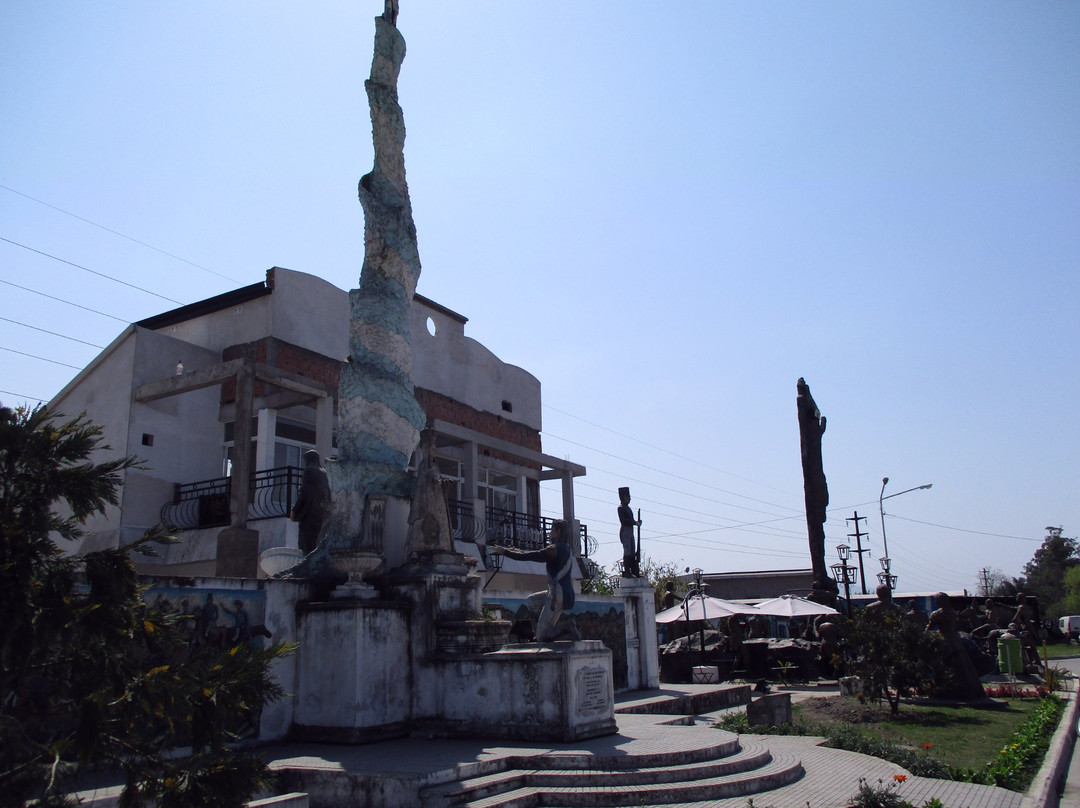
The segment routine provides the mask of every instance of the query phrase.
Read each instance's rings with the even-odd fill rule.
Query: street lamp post
[[[843,582],[845,590],[845,604],[847,616],[850,620],[851,615],[850,586],[858,582],[858,568],[847,563],[850,557],[850,546],[841,543],[836,548],[840,563],[830,565],[836,579]]]
[[[889,481],[889,477],[883,477],[881,491],[879,495],[879,510],[881,523],[884,557],[880,559],[883,571],[877,575],[881,583],[889,588],[890,592],[895,589],[897,577],[891,573],[891,559],[888,552],[886,531],[884,517],[883,500],[918,490],[924,490],[932,488],[932,483],[914,487],[886,496],[884,494],[885,487]]]
[[[705,666],[705,624],[704,617],[706,613],[705,608],[705,591],[709,584],[703,584],[702,579],[703,571],[700,567],[692,569],[695,581],[695,589],[687,593],[683,603],[685,616],[687,620],[688,628],[690,620],[689,613],[689,605],[692,599],[695,595],[699,596],[702,602],[702,618],[700,629],[700,640],[701,664]],[[688,572],[692,570],[687,567]]]

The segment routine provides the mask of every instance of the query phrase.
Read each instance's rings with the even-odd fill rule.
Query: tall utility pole
[[[987,566],[981,569],[980,573],[982,577],[983,589],[983,593],[984,597],[990,597],[991,594],[990,589],[990,570]]]
[[[861,538],[869,535],[860,531],[860,522],[865,520],[867,517],[860,517],[855,510],[853,517],[846,519],[846,522],[855,522],[855,532],[847,534],[848,538],[854,538],[856,543],[856,549],[855,551],[858,555],[858,561],[862,593],[864,595],[868,594],[866,588],[866,578],[863,565],[863,553],[869,552],[869,548],[863,549],[861,543]]]

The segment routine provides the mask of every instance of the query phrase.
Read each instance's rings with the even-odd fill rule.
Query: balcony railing
[[[553,518],[494,508],[487,508],[484,518],[477,517],[471,504],[458,500],[448,500],[448,509],[454,538],[467,541],[485,541],[490,544],[501,544],[524,550],[534,550],[544,547]],[[162,523],[169,528],[179,530],[219,527],[230,525],[230,478],[224,477],[185,484],[176,484],[173,500],[162,507],[160,514]],[[303,470],[297,467],[282,467],[253,473],[247,518],[249,522],[288,516],[299,490]],[[586,557],[590,551],[586,525],[580,525],[581,546]]]
[[[225,477],[185,484],[176,484],[173,500],[162,507],[160,514],[162,523],[172,529],[193,529],[225,526],[230,523],[230,478]],[[294,466],[272,469],[253,473],[247,521],[256,521],[288,516],[297,495],[303,470]]]
[[[502,544],[524,550],[533,550],[542,548],[547,542],[547,537],[554,519],[537,515],[488,507],[485,516],[485,533],[488,544]],[[580,524],[579,536],[583,553],[588,555],[587,527]]]

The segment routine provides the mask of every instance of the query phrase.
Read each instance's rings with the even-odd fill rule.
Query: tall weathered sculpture
[[[821,440],[826,428],[826,419],[821,413],[804,379],[800,377],[797,382],[797,404],[804,486],[804,493],[810,555],[812,564],[814,593],[818,599],[828,598],[837,592],[836,582],[829,576],[825,556],[825,539],[824,524],[826,520],[829,498],[821,451]]]
[[[383,14],[377,18],[373,61],[365,87],[369,102],[374,148],[374,167],[360,179],[358,192],[365,219],[365,253],[358,288],[350,291],[349,357],[343,366],[339,382],[337,460],[326,464],[332,502],[317,549],[288,576],[308,578],[324,591],[344,581],[340,569],[347,569],[354,581],[381,563],[384,549],[382,532],[394,502],[407,503],[413,491],[413,479],[406,471],[426,416],[414,396],[409,310],[421,268],[405,173],[404,154],[405,125],[397,94],[397,79],[406,52],[404,39],[396,27],[398,1],[386,0]]]

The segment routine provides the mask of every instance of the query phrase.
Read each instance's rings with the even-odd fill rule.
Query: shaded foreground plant
[[[914,808],[912,803],[902,798],[898,793],[901,785],[908,778],[904,775],[894,775],[891,781],[887,784],[879,778],[877,786],[872,785],[864,778],[860,778],[858,789],[852,800],[852,808]],[[942,802],[935,797],[925,802],[923,808],[944,808]]]
[[[79,417],[61,423],[50,410],[0,407],[0,805],[19,805],[33,798],[41,808],[70,804],[65,794],[70,776],[98,766],[123,772],[126,787],[119,804],[124,808],[149,799],[163,808],[200,805],[241,806],[266,777],[263,761],[229,747],[232,741],[253,730],[260,709],[283,692],[270,672],[271,662],[292,649],[283,643],[264,648],[243,644],[226,649],[191,647],[180,625],[184,617],[145,604],[129,553],[155,554],[154,544],[172,539],[155,528],[131,545],[70,557],[53,541],[80,539],[86,519],[117,503],[122,472],[139,462],[132,456],[93,463],[92,454],[103,449],[101,428]],[[189,747],[190,754],[181,759],[174,754],[177,747]]]

